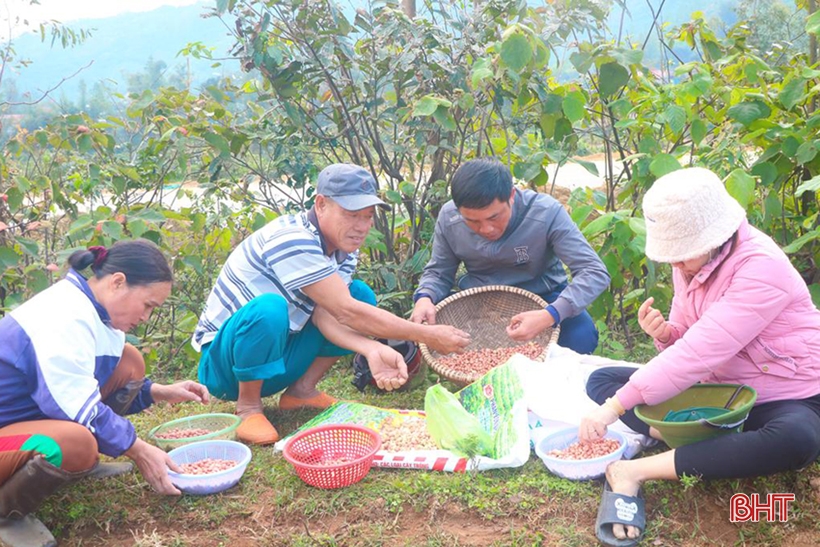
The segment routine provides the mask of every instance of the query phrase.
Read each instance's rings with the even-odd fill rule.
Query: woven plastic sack
[[[478,419],[464,408],[457,397],[448,391],[441,384],[436,384],[428,389],[425,396],[425,412],[427,416],[427,424],[430,435],[441,448],[471,458],[475,456],[488,456],[492,453],[493,439],[482,426]]]

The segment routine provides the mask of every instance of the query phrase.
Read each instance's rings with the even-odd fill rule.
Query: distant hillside
[[[17,38],[15,44],[18,54],[31,60],[32,64],[13,78],[18,93],[31,92],[34,97],[39,95],[36,91],[48,89],[92,60],[92,66],[62,86],[60,93],[70,98],[77,94],[82,80],[89,90],[99,79],[117,82],[121,91],[126,89],[127,74],[143,72],[149,59],[166,62],[169,71],[190,71],[190,81],[194,87],[214,76],[239,72],[238,64],[227,60],[221,67],[212,68],[210,62],[191,60],[189,68],[185,58],[175,56],[188,42],[200,42],[215,48],[214,57],[225,57],[233,41],[219,19],[202,17],[207,5],[213,5],[213,0],[186,7],[164,7],[148,12],[121,15],[116,17],[72,23],[71,27],[92,29],[93,36],[82,46],[66,50],[41,43],[38,36],[30,35]],[[736,22],[733,9],[738,0],[667,0],[663,5],[661,21],[674,25],[687,21],[694,11],[703,11],[708,21],[723,21],[727,26]],[[633,43],[642,43],[650,27],[652,14],[645,0],[627,0],[629,13],[624,20],[624,37],[630,36]],[[660,47],[650,42],[645,59],[650,63],[659,56]],[[616,7],[609,23],[610,29],[616,34],[620,19],[620,9]],[[342,0],[341,4],[350,12],[361,0]],[[656,8],[662,4],[661,0],[650,0]]]
[[[107,79],[119,83],[121,89],[125,90],[126,74],[142,72],[148,60],[164,61],[170,69],[179,65],[187,71],[187,58],[175,56],[188,43],[198,41],[215,48],[214,57],[226,57],[229,48],[233,42],[223,24],[216,18],[202,18],[205,8],[202,4],[184,7],[164,7],[148,12],[125,14],[110,18],[72,22],[69,26],[76,29],[82,28],[92,30],[92,37],[79,47],[64,50],[58,45],[52,48],[34,35],[21,36],[14,41],[18,54],[31,60],[32,64],[13,77],[18,93],[30,92],[37,97],[37,91],[50,88],[91,61],[94,63],[60,88],[68,96],[75,94],[82,79],[90,88],[95,82]],[[238,72],[237,64],[228,60],[222,67],[212,68],[210,62],[191,59],[190,64],[191,83],[195,85],[223,72]]]

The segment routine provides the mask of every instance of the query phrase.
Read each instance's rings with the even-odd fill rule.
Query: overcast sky
[[[0,37],[6,37],[10,26],[14,35],[27,30],[23,24],[23,20],[28,20],[31,28],[36,28],[40,21],[55,20],[65,23],[80,19],[89,19],[110,17],[125,12],[149,11],[164,5],[181,6],[203,3],[215,4],[215,0],[39,0],[39,5],[31,5],[30,0],[0,0]]]

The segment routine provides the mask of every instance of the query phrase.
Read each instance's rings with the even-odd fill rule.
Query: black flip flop
[[[637,496],[630,496],[614,493],[605,479],[603,490],[596,521],[596,536],[601,543],[609,547],[631,547],[636,545],[642,540],[646,522],[645,513],[645,505],[641,490]],[[620,524],[637,527],[640,531],[639,538],[618,539],[612,531],[612,524]]]

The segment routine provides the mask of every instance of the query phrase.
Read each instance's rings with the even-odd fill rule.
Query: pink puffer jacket
[[[820,393],[820,313],[814,305],[804,281],[775,242],[744,220],[739,228],[736,246],[726,245],[719,256],[703,267],[688,285],[682,273],[676,268],[673,274],[675,292],[669,317],[672,335],[668,344],[658,346],[661,353],[637,371],[616,394],[627,410],[641,403],[656,404],[666,400],[698,382],[735,383],[749,385],[758,392],[757,404],[769,401],[807,398]]]

